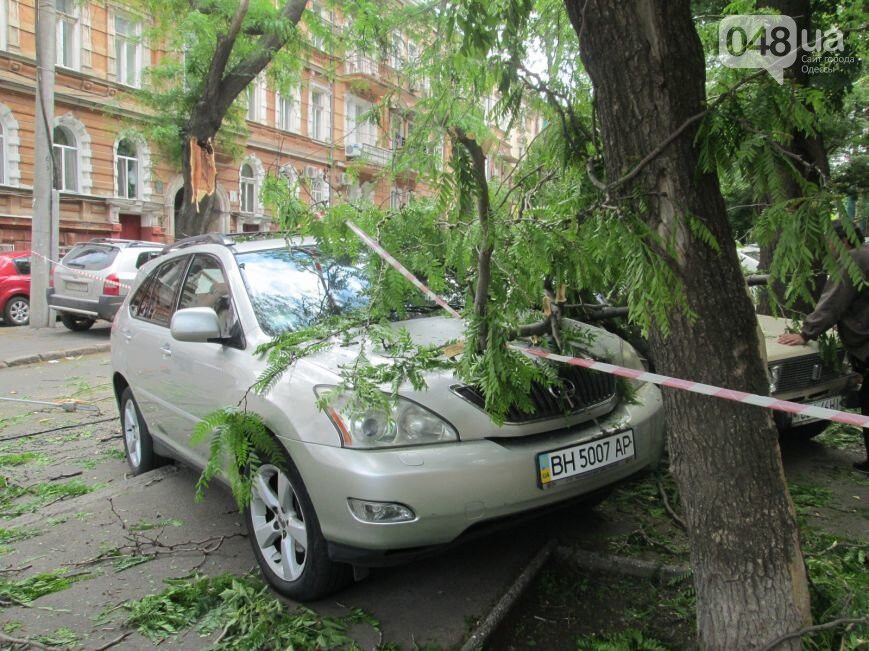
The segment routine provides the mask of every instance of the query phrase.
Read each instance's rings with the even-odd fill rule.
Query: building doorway
[[[119,216],[120,228],[120,239],[138,240],[142,240],[141,223],[141,215],[129,215],[122,214]]]

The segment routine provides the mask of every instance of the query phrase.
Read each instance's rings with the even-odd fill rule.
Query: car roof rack
[[[224,246],[230,246],[235,243],[232,239],[220,233],[205,233],[207,234],[198,235],[185,238],[164,246],[162,252],[164,254],[176,250],[181,249],[200,244],[216,244]]]
[[[133,240],[118,238],[107,238],[103,237],[101,238],[93,238],[85,242],[79,242],[82,244],[98,244],[103,243],[108,244],[127,245],[130,247],[156,247],[160,246],[160,243],[137,240]]]

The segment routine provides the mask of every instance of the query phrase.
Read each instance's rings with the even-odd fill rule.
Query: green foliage
[[[322,617],[310,610],[300,607],[291,612],[284,603],[273,596],[265,585],[255,578],[222,575],[215,577],[196,576],[166,581],[167,587],[162,592],[129,602],[124,606],[130,613],[125,623],[154,642],[159,642],[192,627],[205,636],[220,632],[219,638],[210,648],[242,651],[249,649],[322,649],[357,648],[347,632],[350,626],[362,623],[378,628],[377,622],[363,612],[355,609],[342,618]]]
[[[40,455],[33,452],[26,452],[18,454],[8,454],[0,455],[0,467],[19,466],[39,459]]]
[[[26,605],[43,596],[67,589],[74,583],[91,577],[91,574],[67,574],[65,570],[56,570],[41,573],[19,580],[0,579],[0,604],[10,605],[8,604]]]
[[[863,618],[869,610],[869,575],[866,571],[869,546],[865,541],[856,541],[845,539],[804,526],[802,534],[802,546],[810,580],[811,597],[814,619],[817,624],[840,618]],[[849,630],[839,628],[820,632],[804,640],[805,648],[820,651],[824,649],[843,649],[849,651],[864,649],[869,641],[869,626],[865,625]]]
[[[50,647],[65,648],[69,649],[74,648],[79,640],[79,636],[72,630],[66,627],[62,627],[49,634],[39,635],[34,637],[35,641]]]
[[[5,477],[0,477],[0,511],[3,517],[16,517],[24,513],[36,511],[41,506],[58,501],[87,494],[96,489],[97,485],[90,485],[77,479],[66,482],[43,482],[25,487],[12,483],[10,479]],[[29,497],[33,498],[26,501],[22,500]]]
[[[655,639],[646,637],[641,631],[634,629],[629,629],[615,634],[607,635],[595,635],[577,639],[576,646],[578,651],[669,651],[665,645]]]
[[[237,409],[228,408],[211,413],[198,423],[191,436],[191,445],[196,446],[210,439],[209,459],[197,482],[196,499],[201,501],[211,480],[221,472],[225,473],[239,508],[243,509],[250,501],[253,472],[265,459],[277,463],[282,457],[277,443],[257,414]]]

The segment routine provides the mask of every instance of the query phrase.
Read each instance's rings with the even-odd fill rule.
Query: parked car
[[[59,313],[62,322],[69,330],[80,331],[89,329],[97,319],[112,320],[128,292],[127,288],[135,278],[139,267],[162,250],[162,243],[115,239],[94,239],[88,242],[76,244],[55,267],[47,293],[48,305]]]
[[[246,394],[246,409],[260,416],[280,446],[282,459],[259,466],[253,481],[252,499],[244,514],[255,556],[267,580],[279,593],[301,601],[318,598],[352,581],[352,568],[390,564],[418,556],[549,508],[599,497],[614,484],[657,464],[663,448],[664,420],[660,391],[651,384],[635,384],[630,400],[613,376],[571,366],[559,366],[560,385],[532,389],[533,414],[511,409],[503,426],[496,425],[483,409],[485,395],[445,371],[427,373],[427,391],[404,386],[392,413],[349,411],[340,399],[322,412],[316,400],[340,382],[340,368],[358,355],[359,341],[341,342],[299,361],[267,394],[246,393],[266,367],[266,360],[254,351],[277,335],[314,322],[326,315],[365,305],[368,280],[359,269],[317,253],[313,242],[243,241],[204,236],[181,242],[145,266],[112,326],[113,385],[121,416],[128,462],[135,474],[146,472],[167,456],[201,469],[209,457],[209,444],[191,447],[189,434],[202,418],[220,408],[234,406]],[[395,323],[419,343],[441,345],[463,336],[464,323],[420,310],[416,317]],[[580,324],[594,338],[595,354],[620,364],[642,369],[642,362],[630,344],[603,330]],[[371,349],[365,352],[374,363],[388,360]]]
[[[31,252],[27,250],[0,253],[0,310],[7,325],[21,326],[29,324],[30,308],[29,296],[30,292],[30,266]]]
[[[863,377],[853,371],[843,349],[839,348],[833,355],[834,359],[822,359],[817,342],[810,342],[802,346],[787,346],[777,342],[778,337],[786,331],[789,320],[758,314],[758,321],[764,336],[770,383],[770,394],[777,399],[810,404],[832,409],[841,409],[850,404],[852,395],[857,391]],[[775,411],[774,417],[780,432],[786,437],[810,438],[819,434],[828,426],[829,422],[806,416]]]

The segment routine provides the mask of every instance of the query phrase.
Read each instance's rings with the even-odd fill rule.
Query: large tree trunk
[[[811,622],[808,588],[793,506],[785,482],[776,431],[768,411],[667,388],[664,392],[672,470],[680,490],[690,537],[701,647],[708,650],[754,649],[784,633],[796,630]],[[661,260],[670,265],[682,283],[689,308],[699,316],[695,322],[680,313],[672,314],[669,335],[657,323],[650,338],[658,369],[667,374],[756,393],[767,393],[766,370],[760,356],[755,316],[741,274],[717,176],[700,171],[694,141],[698,129],[696,120],[653,160],[612,193],[623,194],[629,188],[643,193],[644,219],[666,239],[675,238],[678,250],[675,257]],[[579,39],[582,59],[592,80],[609,184],[614,184],[705,106],[703,51],[692,22],[688,0],[564,0]],[[720,243],[720,254],[693,237],[685,222],[689,214],[703,223]],[[782,649],[799,649],[799,640],[784,644]]]
[[[212,231],[218,226],[216,216],[213,211],[216,197],[214,193],[208,194],[197,201],[194,190],[191,166],[190,138],[185,137],[183,146],[182,167],[184,196],[180,211],[176,214],[174,233],[176,241],[190,236],[197,235]],[[209,142],[209,137],[193,137],[203,143]]]

